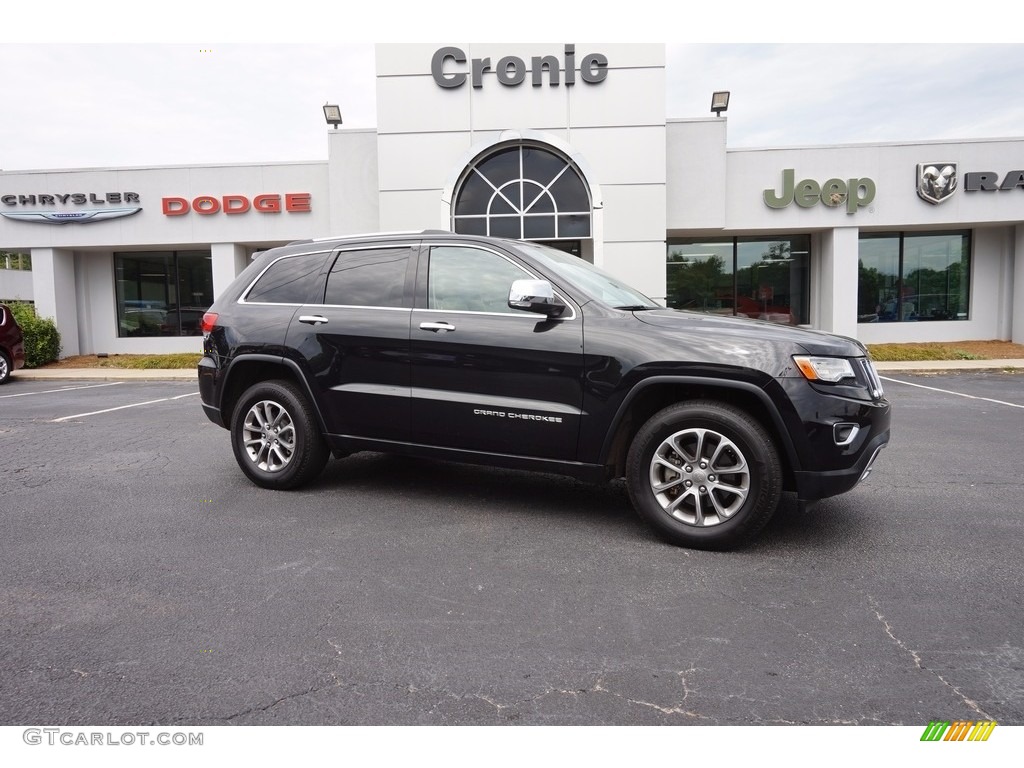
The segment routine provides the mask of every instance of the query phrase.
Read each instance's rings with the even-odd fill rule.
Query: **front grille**
[[[884,393],[881,381],[870,359],[866,358],[858,358],[854,361],[860,366],[860,376],[867,385],[874,399],[880,399]]]

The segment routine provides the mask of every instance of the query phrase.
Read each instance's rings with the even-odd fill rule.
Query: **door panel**
[[[421,292],[427,306],[413,310],[411,320],[412,400],[412,442],[469,450],[567,460],[575,460],[582,396],[582,317],[571,311],[568,319],[555,319],[507,308],[508,291],[513,280],[535,277],[498,253],[475,247],[431,247],[426,290]]]
[[[320,404],[330,434],[403,441],[409,438],[410,391],[409,332],[415,265],[415,248],[378,246],[340,251],[327,278],[325,303],[305,304],[291,321],[288,346],[296,350]]]

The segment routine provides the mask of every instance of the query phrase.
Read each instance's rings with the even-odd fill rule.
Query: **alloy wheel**
[[[661,442],[652,456],[649,475],[651,489],[657,502],[666,513],[684,524],[700,527],[714,526],[727,521],[741,509],[750,492],[751,475],[746,458],[734,442],[719,432],[701,428],[691,428],[674,433]]]

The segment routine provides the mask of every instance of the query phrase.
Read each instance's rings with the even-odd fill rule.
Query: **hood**
[[[806,354],[827,356],[858,357],[867,355],[865,348],[855,339],[830,333],[741,317],[712,315],[671,309],[661,309],[634,312],[634,316],[643,323],[663,328],[672,329],[730,340],[737,345],[746,342],[754,344],[762,343],[787,343],[800,346]]]

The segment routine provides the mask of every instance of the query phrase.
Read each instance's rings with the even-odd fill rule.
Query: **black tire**
[[[690,548],[723,550],[737,547],[759,533],[778,507],[783,483],[781,463],[773,439],[760,423],[739,408],[715,401],[693,401],[670,406],[652,416],[639,430],[630,447],[626,471],[627,488],[636,511],[655,531],[672,543]]]
[[[328,457],[328,451],[315,414],[306,396],[292,382],[275,380],[255,384],[246,391],[238,402],[231,419],[231,441],[236,460],[243,471],[255,484],[267,488],[281,490],[297,488],[309,482],[322,471]]]
[[[0,350],[0,385],[7,383],[11,376],[12,370],[12,365],[10,359],[4,351]]]

